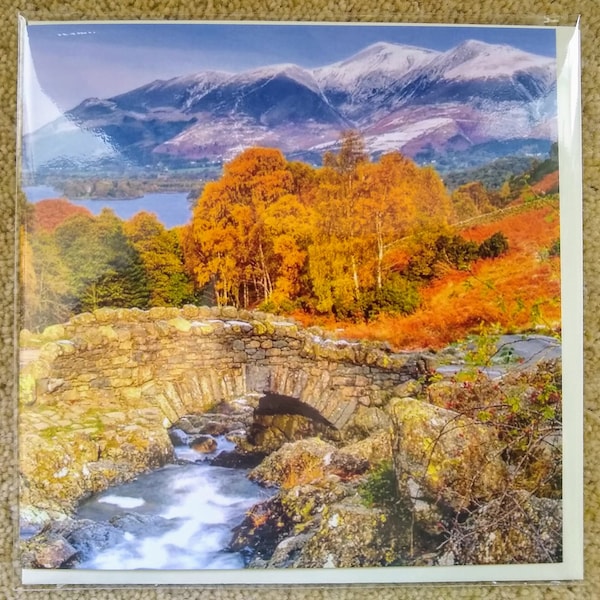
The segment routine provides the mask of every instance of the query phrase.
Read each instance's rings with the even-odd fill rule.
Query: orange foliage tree
[[[213,283],[218,304],[230,303],[247,306],[253,302],[271,299],[274,293],[294,290],[296,280],[290,283],[289,278],[295,278],[302,262],[302,229],[307,221],[306,209],[298,204],[294,191],[294,176],[281,152],[273,149],[251,148],[226,165],[221,180],[206,185],[195,208],[185,249],[189,263],[193,264],[196,281],[199,286]]]
[[[315,205],[318,216],[313,244],[310,249],[310,272],[313,291],[317,300],[317,309],[324,313],[333,310],[338,314],[364,314],[372,302],[388,304],[407,288],[385,263],[386,254],[399,240],[421,228],[445,225],[453,211],[442,181],[433,169],[420,167],[397,152],[382,156],[378,162],[370,162],[362,152],[355,134],[348,134],[343,138],[339,155],[326,155],[325,166],[321,171]]]
[[[226,165],[221,179],[206,185],[194,211],[192,222],[182,235],[186,266],[199,287],[212,286],[217,303],[247,306],[262,302],[269,306],[289,306],[303,297],[317,312],[356,316],[372,309],[364,307],[380,300],[388,306],[407,287],[385,262],[386,255],[398,240],[420,228],[446,224],[453,210],[440,177],[431,168],[421,168],[397,152],[384,156],[377,162],[370,162],[359,134],[351,131],[343,134],[339,153],[325,153],[322,169],[315,169],[299,162],[288,162],[277,149],[250,148]]]
[[[85,207],[76,205],[64,199],[45,199],[33,205],[32,231],[39,231],[52,232],[61,224],[72,216],[81,215],[91,217],[92,213]]]

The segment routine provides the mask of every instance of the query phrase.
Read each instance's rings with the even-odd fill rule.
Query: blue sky
[[[315,25],[237,24],[197,24],[149,23],[124,24],[83,22],[78,24],[29,24],[27,28],[30,56],[25,43],[24,59],[31,67],[23,70],[26,77],[36,76],[38,81],[24,87],[25,91],[42,88],[45,107],[35,116],[29,126],[34,127],[51,118],[50,113],[68,110],[87,97],[110,97],[151,81],[212,69],[236,72],[274,63],[291,62],[307,67],[322,66],[345,58],[378,41],[401,43],[445,51],[468,39],[475,39],[490,43],[509,44],[529,52],[550,56],[555,56],[555,33],[553,29],[531,28]]]

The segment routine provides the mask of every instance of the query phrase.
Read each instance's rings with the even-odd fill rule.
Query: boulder
[[[178,429],[189,435],[200,434],[200,426],[197,426],[195,422],[193,422],[190,416],[185,416],[180,419],[174,423],[174,428]]]
[[[227,434],[234,431],[248,428],[252,422],[253,414],[253,409],[249,406],[233,406],[230,404],[222,403],[209,412],[202,414],[190,414],[182,417],[174,423],[174,427],[190,435],[208,435],[215,436]]]
[[[60,535],[51,533],[33,539],[26,543],[23,552],[23,567],[36,568],[55,569],[67,566],[76,558],[77,550],[65,538]]]
[[[158,515],[148,515],[128,513],[115,516],[110,519],[109,523],[120,531],[142,536],[147,534],[150,529],[153,533],[164,532],[174,529],[174,519],[167,519]]]
[[[199,433],[214,436],[222,435],[238,429],[243,429],[243,425],[238,421],[230,422],[232,421],[218,420],[209,420],[201,426]]]
[[[351,418],[342,431],[343,437],[349,441],[358,441],[366,438],[374,433],[389,430],[391,423],[390,417],[383,409],[376,407],[368,407],[360,405],[355,411]]]
[[[363,474],[369,469],[369,461],[361,457],[355,455],[344,450],[340,450],[333,453],[327,463],[327,471],[330,472],[344,480],[354,478]]]
[[[106,523],[91,522],[83,522],[82,526],[77,528],[66,536],[66,539],[72,547],[76,549],[78,559],[83,562],[92,558],[99,552],[107,548],[116,546],[120,542],[124,540],[124,532]]]
[[[427,388],[427,399],[430,403],[443,408],[447,408],[456,394],[456,390],[457,386],[455,382],[447,380],[442,380],[431,383]]]
[[[343,452],[352,455],[357,458],[366,460],[373,466],[392,459],[391,435],[389,431],[381,431],[381,432],[373,434],[366,438],[357,442],[348,445],[343,447]]]
[[[273,452],[278,449],[284,444],[289,441],[281,430],[266,423],[263,417],[258,421],[253,423],[249,430],[248,435],[244,437],[244,441],[242,445],[247,451],[261,452],[267,454]]]
[[[327,427],[308,417],[298,414],[285,413],[277,414],[259,414],[255,415],[253,422],[249,428],[248,441],[258,451],[268,453],[278,449],[286,442],[291,442],[322,434],[326,436],[330,433]]]
[[[168,431],[169,438],[174,446],[188,446],[188,435],[181,429],[174,427]]]
[[[326,472],[328,461],[336,450],[334,446],[316,438],[307,438],[309,439],[284,444],[281,448],[271,454],[257,467],[250,472],[249,478],[266,486],[278,486],[287,489],[303,483],[309,483],[324,476]]]
[[[517,490],[490,501],[477,510],[465,521],[456,525],[453,529],[440,563],[464,565],[477,564],[514,564],[560,562],[562,558],[562,501],[535,497],[524,491]]]
[[[21,504],[19,508],[19,534],[21,538],[29,538],[36,535],[53,522],[64,520],[69,517],[64,513],[49,511],[27,505]]]
[[[165,428],[150,422],[130,425],[105,432],[103,441],[100,445],[100,458],[111,460],[118,464],[124,465],[131,474],[125,479],[130,479],[139,473],[155,468],[160,467],[174,459],[173,448]]]
[[[414,501],[436,501],[458,513],[477,502],[489,500],[505,488],[507,481],[507,468],[501,457],[503,446],[498,440],[497,433],[492,427],[469,419],[454,412],[411,398],[395,399],[390,406],[390,412],[394,425],[393,443],[394,462],[400,493]],[[418,488],[418,497],[414,498],[412,492]]]
[[[305,545],[314,533],[303,533],[283,539],[276,547],[270,559],[265,566],[269,568],[283,568],[294,567],[300,556]]]
[[[223,451],[209,461],[212,466],[218,466],[227,468],[248,469],[252,469],[258,466],[266,456],[262,453],[256,453],[233,450],[234,451]]]
[[[277,495],[253,506],[247,513],[242,523],[233,529],[228,549],[234,552],[242,552],[247,561],[261,559],[269,560],[278,544],[292,533],[293,524],[282,505],[280,497]]]
[[[340,481],[338,477],[330,475],[312,484],[302,484],[287,490],[282,490],[279,495],[283,509],[286,515],[294,525],[294,533],[299,533],[318,526],[325,507],[339,502],[347,497],[356,495],[356,486]]]
[[[430,536],[438,536],[445,528],[444,522],[447,516],[443,508],[438,505],[438,503],[425,493],[419,484],[413,478],[406,478],[406,484],[407,498],[409,502],[409,506],[413,516],[416,525],[420,531]]]
[[[356,488],[342,482],[337,477],[329,475],[313,484],[302,484],[289,489],[284,489],[269,499],[252,507],[241,524],[234,529],[229,549],[243,553],[249,566],[253,568],[264,568],[268,566],[296,566],[295,561],[300,555],[303,545],[317,530],[321,523],[321,515],[326,511],[327,507],[355,494]]]
[[[342,568],[383,566],[401,562],[408,540],[407,529],[401,530],[383,509],[367,508],[359,503],[356,498],[348,498],[341,502],[327,507],[323,510],[320,528],[306,542],[294,566],[302,568],[312,568],[335,567]]]
[[[212,437],[208,436],[198,436],[188,443],[190,447],[197,452],[204,453],[210,453],[214,452],[217,448],[217,443]]]
[[[420,395],[422,391],[423,387],[422,383],[414,379],[410,379],[405,382],[394,387],[392,391],[394,396],[399,397],[416,397]],[[431,362],[431,356],[428,360]],[[429,368],[431,369],[431,364]]]

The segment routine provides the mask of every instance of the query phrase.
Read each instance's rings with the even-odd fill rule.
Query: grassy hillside
[[[559,226],[558,200],[554,197],[531,205],[522,203],[492,215],[485,215],[480,223],[463,229],[460,234],[465,238],[479,243],[497,231],[503,232],[509,241],[509,253],[494,259],[480,259],[471,264],[469,270],[449,270],[422,291],[422,306],[410,316],[381,316],[374,322],[363,324],[336,324],[346,337],[384,340],[401,349],[430,347],[438,348],[479,330],[487,325],[494,325],[507,332],[538,330],[552,332],[560,330],[560,259],[554,246],[560,235]]]

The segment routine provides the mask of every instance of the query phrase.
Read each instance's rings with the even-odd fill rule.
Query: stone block
[[[235,351],[243,351],[246,349],[246,345],[242,339],[234,339],[232,343],[232,349]]]
[[[113,309],[107,307],[103,307],[94,311],[93,315],[98,323],[108,323],[114,321],[116,318],[116,311]]]
[[[137,387],[125,387],[119,390],[119,394],[122,401],[129,405],[129,404],[136,403],[139,401],[142,395],[142,391],[140,387],[136,386]]]
[[[238,318],[238,310],[236,307],[232,306],[223,306],[220,311],[220,315],[225,318],[229,319],[233,319]]]
[[[191,324],[191,330],[193,334],[204,336],[208,336],[214,333],[215,329],[211,323],[200,321],[192,321]]]
[[[267,367],[258,366],[254,364],[246,364],[244,368],[244,375],[246,392],[254,392],[263,393],[271,388],[271,369]]]
[[[200,308],[194,305],[188,304],[182,307],[180,311],[182,317],[191,321],[199,317],[200,313]]]
[[[71,325],[78,325],[76,326],[85,325],[90,325],[96,323],[96,318],[92,313],[88,312],[84,312],[79,314],[72,317],[70,321]]]
[[[202,305],[204,306],[199,306],[197,309],[197,317],[201,319],[207,318],[215,316],[212,308],[208,306]]]

